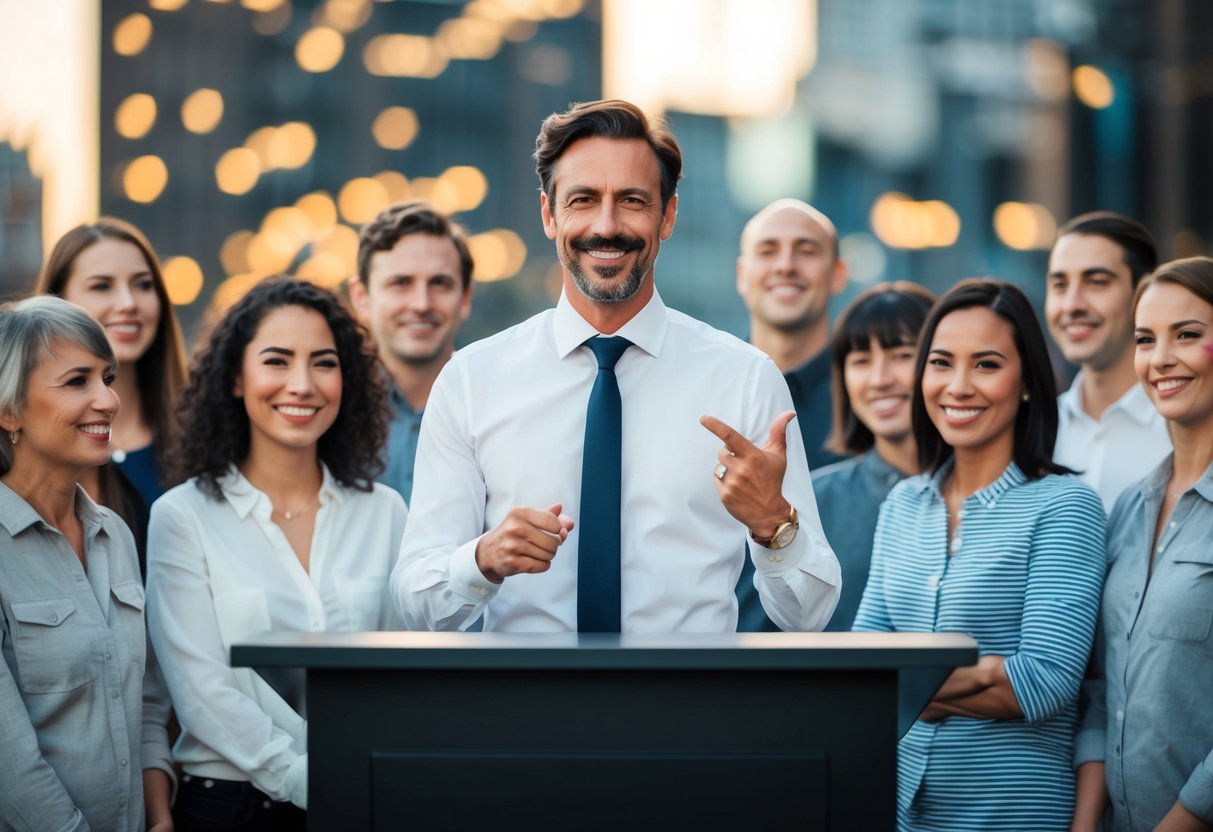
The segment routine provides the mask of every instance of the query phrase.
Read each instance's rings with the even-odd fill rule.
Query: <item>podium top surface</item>
[[[883,670],[967,666],[977,662],[977,643],[968,635],[956,633],[769,633],[652,635],[449,633],[408,632],[324,633],[268,632],[231,647],[231,661],[234,666],[380,670],[461,669],[536,670],[550,669],[619,670],[710,670],[714,669]]]

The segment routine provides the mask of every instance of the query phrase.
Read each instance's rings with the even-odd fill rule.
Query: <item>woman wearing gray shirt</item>
[[[831,344],[833,427],[827,447],[832,452],[856,456],[812,471],[814,492],[826,537],[838,557],[844,578],[842,592],[826,631],[849,631],[866,585],[879,509],[893,486],[903,478],[919,472],[917,449],[911,431],[910,402],[913,390],[918,334],[936,297],[928,289],[907,281],[877,284],[858,295],[837,320]]]
[[[1075,748],[1080,781],[1073,829],[1094,830],[1106,810],[1108,828],[1117,832],[1213,830],[1213,490],[1213,259],[1200,257],[1166,263],[1140,284],[1136,302],[1136,373],[1155,407],[1168,423],[1175,452],[1137,486],[1126,491],[1114,506],[1108,529],[1110,569],[1104,590],[1100,620],[1102,677],[1090,684],[1091,700]]]
[[[116,361],[103,330],[83,310],[55,297],[37,297],[0,310],[0,565],[0,830],[105,830],[132,832],[172,830],[167,808],[172,770],[164,726],[168,705],[161,686],[145,695],[144,678],[159,679],[146,644],[143,616],[144,597],[133,536],[110,510],[95,505],[78,483],[84,471],[108,461],[110,426],[120,403],[111,389]]]

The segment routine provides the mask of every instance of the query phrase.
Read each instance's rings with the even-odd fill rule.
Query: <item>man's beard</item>
[[[565,264],[579,291],[589,300],[610,303],[622,302],[636,294],[642,286],[645,277],[651,268],[652,263],[638,256],[626,276],[619,283],[612,280],[622,271],[622,266],[604,266],[592,268],[601,280],[594,281],[581,266],[577,253],[592,250],[641,251],[645,244],[638,238],[618,234],[614,239],[595,236],[576,239],[570,242],[571,255]]]

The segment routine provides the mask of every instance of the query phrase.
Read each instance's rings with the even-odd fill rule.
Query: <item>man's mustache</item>
[[[574,249],[580,251],[599,250],[597,251],[616,250],[627,252],[644,248],[644,244],[642,240],[636,237],[625,235],[617,235],[611,238],[607,238],[599,235],[574,239],[571,244]]]

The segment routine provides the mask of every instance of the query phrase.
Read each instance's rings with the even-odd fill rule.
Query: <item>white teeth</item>
[[[309,407],[285,406],[279,406],[277,409],[285,415],[304,417],[313,415],[317,412],[319,408]]]
[[[1185,385],[1188,383],[1188,379],[1167,379],[1156,383],[1157,389],[1165,391],[1168,390],[1176,389]]]
[[[870,403],[873,408],[879,410],[883,410],[890,409],[899,405],[905,400],[901,397],[882,397],[871,401]]]
[[[976,416],[983,412],[983,408],[960,408],[944,407],[943,410],[948,417],[955,419],[968,419]]]
[[[109,328],[117,332],[125,334],[135,334],[139,332],[140,328],[138,324],[113,324]]]
[[[111,427],[108,425],[82,425],[79,429],[83,432],[96,435],[103,435],[108,436],[111,431]]]
[[[435,328],[436,324],[425,322],[410,322],[405,325],[406,329],[425,330],[431,330]]]
[[[599,251],[591,250],[588,253],[592,256],[599,259],[615,259],[623,257],[626,252],[618,250]]]

